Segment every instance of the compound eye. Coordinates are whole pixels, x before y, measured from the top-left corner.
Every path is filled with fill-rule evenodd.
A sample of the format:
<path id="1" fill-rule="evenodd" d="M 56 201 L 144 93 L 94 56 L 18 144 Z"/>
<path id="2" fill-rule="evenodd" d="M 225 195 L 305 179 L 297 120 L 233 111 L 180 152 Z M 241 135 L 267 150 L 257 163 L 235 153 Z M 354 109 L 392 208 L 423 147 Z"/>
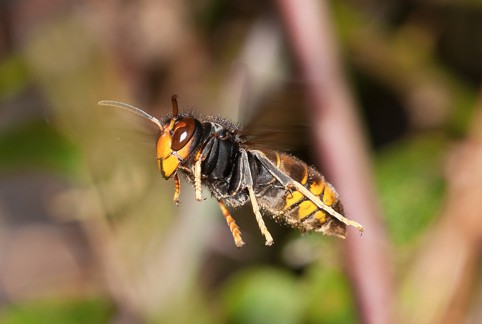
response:
<path id="1" fill-rule="evenodd" d="M 175 126 L 174 133 L 172 137 L 172 141 L 171 146 L 172 150 L 177 151 L 181 150 L 189 141 L 192 137 L 194 133 L 195 129 L 195 123 L 194 119 L 190 118 L 184 118 L 177 122 Z"/>

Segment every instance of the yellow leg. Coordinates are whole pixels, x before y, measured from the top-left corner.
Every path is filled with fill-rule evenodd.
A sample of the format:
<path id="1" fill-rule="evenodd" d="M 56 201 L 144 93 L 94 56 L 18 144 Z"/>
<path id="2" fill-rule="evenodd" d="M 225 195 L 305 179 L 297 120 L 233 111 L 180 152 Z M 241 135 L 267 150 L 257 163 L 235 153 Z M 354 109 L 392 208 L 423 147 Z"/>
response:
<path id="1" fill-rule="evenodd" d="M 262 233 L 266 240 L 265 245 L 269 246 L 273 244 L 274 243 L 273 239 L 271 235 L 266 227 L 261 214 L 260 209 L 253 190 L 252 187 L 247 187 L 248 190 L 254 213 L 255 213 L 256 219 L 258 223 L 258 225 Z"/>
<path id="2" fill-rule="evenodd" d="M 218 203 L 223 214 L 223 215 L 227 222 L 233 236 L 235 243 L 237 247 L 241 247 L 245 245 L 244 241 L 243 241 L 241 236 L 241 232 L 239 228 L 230 214 L 228 210 L 222 201 L 218 200 Z"/>
<path id="3" fill-rule="evenodd" d="M 178 174 L 176 173 L 174 176 L 174 178 L 175 190 L 173 200 L 177 207 L 178 205 L 179 207 L 180 199 L 179 201 L 180 193 L 180 182 Z"/>
<path id="4" fill-rule="evenodd" d="M 199 201 L 203 200 L 202 195 L 201 173 L 201 158 L 200 158 L 195 161 L 194 170 L 194 177 L 195 197 L 198 202 Z"/>

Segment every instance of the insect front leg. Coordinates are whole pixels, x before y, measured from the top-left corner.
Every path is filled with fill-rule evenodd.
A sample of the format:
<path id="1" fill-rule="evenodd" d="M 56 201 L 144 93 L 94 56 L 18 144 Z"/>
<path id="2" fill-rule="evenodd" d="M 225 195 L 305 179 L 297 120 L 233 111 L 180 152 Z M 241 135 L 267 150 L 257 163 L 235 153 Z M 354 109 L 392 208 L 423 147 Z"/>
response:
<path id="1" fill-rule="evenodd" d="M 288 176 L 272 163 L 262 152 L 256 151 L 251 151 L 258 159 L 279 182 L 289 190 L 293 188 L 297 190 L 310 200 L 319 208 L 329 213 L 329 214 L 345 224 L 357 228 L 361 232 L 365 231 L 362 225 L 356 222 L 345 217 L 323 202 L 311 192 L 301 184 Z"/>
<path id="2" fill-rule="evenodd" d="M 179 206 L 180 201 L 179 196 L 180 198 L 180 181 L 179 177 L 177 173 L 174 174 L 174 178 L 175 190 L 173 200 L 177 207 L 178 206 Z"/>
<path id="3" fill-rule="evenodd" d="M 195 161 L 194 170 L 194 183 L 195 193 L 195 197 L 197 201 L 201 201 L 203 200 L 202 196 L 202 192 L 201 173 L 201 157 L 200 157 Z"/>
<path id="4" fill-rule="evenodd" d="M 204 200 L 202 196 L 202 182 L 201 180 L 202 176 L 202 172 L 201 167 L 202 163 L 206 158 L 209 154 L 213 145 L 213 141 L 211 140 L 200 149 L 197 152 L 194 159 L 194 179 L 195 197 L 198 202 Z"/>
<path id="5" fill-rule="evenodd" d="M 244 241 L 243 241 L 241 236 L 241 232 L 239 228 L 230 214 L 228 210 L 224 204 L 221 200 L 218 200 L 218 203 L 223 214 L 223 215 L 227 222 L 230 229 L 235 242 L 236 247 L 241 247 L 245 245 Z"/>
<path id="6" fill-rule="evenodd" d="M 241 168 L 244 178 L 245 184 L 244 182 L 245 187 L 248 191 L 257 222 L 262 234 L 265 238 L 265 245 L 269 246 L 273 244 L 274 241 L 265 224 L 260 211 L 259 205 L 256 198 L 253 188 L 253 179 L 249 165 L 248 157 L 246 151 L 242 150 L 241 153 L 241 164 L 242 164 Z"/>

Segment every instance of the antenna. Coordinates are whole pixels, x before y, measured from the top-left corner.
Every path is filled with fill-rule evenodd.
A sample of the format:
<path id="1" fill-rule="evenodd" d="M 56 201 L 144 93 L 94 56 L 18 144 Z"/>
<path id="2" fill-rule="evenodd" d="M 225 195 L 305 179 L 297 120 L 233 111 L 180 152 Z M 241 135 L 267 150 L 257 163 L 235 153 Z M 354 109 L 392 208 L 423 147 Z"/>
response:
<path id="1" fill-rule="evenodd" d="M 173 95 L 172 95 L 171 99 L 173 111 L 173 118 L 177 118 L 178 116 L 178 104 L 177 100 L 178 96 L 175 94 Z"/>
<path id="2" fill-rule="evenodd" d="M 103 100 L 98 102 L 99 105 L 106 106 L 121 108 L 127 110 L 147 119 L 158 126 L 161 131 L 163 131 L 163 127 L 158 119 L 150 115 L 144 111 L 138 108 L 133 106 L 126 103 L 116 101 L 108 100 Z M 177 100 L 176 102 L 176 109 L 177 107 Z M 177 114 L 177 108 L 176 110 L 176 116 Z M 174 99 L 171 100 L 175 100 L 175 97 Z"/>

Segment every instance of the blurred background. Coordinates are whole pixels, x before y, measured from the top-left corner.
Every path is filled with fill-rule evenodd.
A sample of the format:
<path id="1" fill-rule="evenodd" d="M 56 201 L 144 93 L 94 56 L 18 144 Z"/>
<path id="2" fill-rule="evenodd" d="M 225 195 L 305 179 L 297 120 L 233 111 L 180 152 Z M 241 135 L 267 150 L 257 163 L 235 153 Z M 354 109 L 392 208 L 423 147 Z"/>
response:
<path id="1" fill-rule="evenodd" d="M 482 2 L 475 0 L 383 1 L 379 0 L 297 1 L 165 1 L 59 1 L 21 0 L 0 2 L 0 323 L 413 323 L 482 323 L 482 302 L 480 249 L 482 234 L 482 89 Z M 155 162 L 156 127 L 130 113 L 96 106 L 99 100 L 110 99 L 131 103 L 158 117 L 170 112 L 170 95 L 178 94 L 181 108 L 222 116 L 238 122 L 248 122 L 263 113 L 282 131 L 303 130 L 301 155 L 311 164 L 316 164 L 340 192 L 349 217 L 361 222 L 367 231 L 361 236 L 351 230 L 346 241 L 317 234 L 304 235 L 265 219 L 276 245 L 266 248 L 249 206 L 233 212 L 248 245 L 237 250 L 215 200 L 204 190 L 205 202 L 195 202 L 192 186 L 181 182 L 181 207 L 173 205 L 174 183 L 162 179 Z"/>

